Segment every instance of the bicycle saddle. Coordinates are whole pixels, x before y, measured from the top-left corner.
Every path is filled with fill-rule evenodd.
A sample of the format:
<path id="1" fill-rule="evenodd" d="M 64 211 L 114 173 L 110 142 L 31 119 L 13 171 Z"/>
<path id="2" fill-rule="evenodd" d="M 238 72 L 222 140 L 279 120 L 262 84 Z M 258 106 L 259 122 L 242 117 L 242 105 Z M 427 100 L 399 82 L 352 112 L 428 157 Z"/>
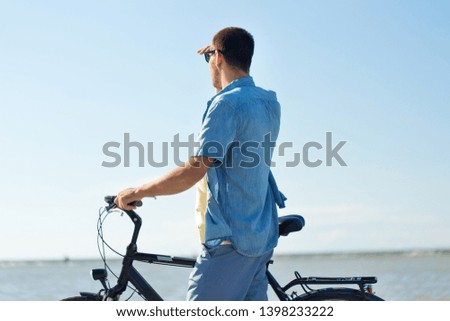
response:
<path id="1" fill-rule="evenodd" d="M 292 232 L 300 231 L 305 225 L 305 221 L 303 217 L 299 215 L 293 214 L 292 215 L 288 215 L 284 216 L 278 218 L 279 228 L 279 235 L 282 236 L 286 236 Z"/>

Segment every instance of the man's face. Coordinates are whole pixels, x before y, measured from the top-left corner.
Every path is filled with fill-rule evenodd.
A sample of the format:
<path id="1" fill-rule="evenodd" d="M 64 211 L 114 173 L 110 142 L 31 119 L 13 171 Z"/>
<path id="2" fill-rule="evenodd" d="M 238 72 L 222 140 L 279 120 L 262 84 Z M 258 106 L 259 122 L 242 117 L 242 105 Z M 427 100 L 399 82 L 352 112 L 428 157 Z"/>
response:
<path id="1" fill-rule="evenodd" d="M 220 73 L 219 69 L 217 68 L 216 61 L 218 53 L 219 52 L 215 51 L 214 52 L 210 54 L 210 58 L 209 65 L 213 87 L 220 91 L 222 88 Z M 215 46 L 211 45 L 209 50 L 214 50 Z"/>

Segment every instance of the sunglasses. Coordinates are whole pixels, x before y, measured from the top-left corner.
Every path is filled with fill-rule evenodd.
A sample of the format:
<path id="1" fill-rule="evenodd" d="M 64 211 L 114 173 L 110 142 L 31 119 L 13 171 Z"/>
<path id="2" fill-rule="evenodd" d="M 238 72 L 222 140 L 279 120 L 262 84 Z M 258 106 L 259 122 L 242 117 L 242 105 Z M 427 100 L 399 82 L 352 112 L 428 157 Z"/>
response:
<path id="1" fill-rule="evenodd" d="M 217 51 L 221 53 L 222 53 L 222 51 L 217 49 L 213 49 L 215 50 L 211 50 L 204 53 L 204 56 L 207 63 L 209 63 L 210 59 L 211 56 Z"/>

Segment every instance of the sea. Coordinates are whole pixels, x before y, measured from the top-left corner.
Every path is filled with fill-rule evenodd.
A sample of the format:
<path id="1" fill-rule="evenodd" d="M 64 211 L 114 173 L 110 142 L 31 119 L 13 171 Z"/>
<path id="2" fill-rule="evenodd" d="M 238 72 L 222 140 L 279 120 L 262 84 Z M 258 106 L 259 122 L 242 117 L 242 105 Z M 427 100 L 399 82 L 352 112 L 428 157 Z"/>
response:
<path id="1" fill-rule="evenodd" d="M 295 278 L 295 270 L 302 276 L 340 277 L 363 276 L 376 276 L 378 281 L 373 287 L 375 294 L 386 300 L 397 301 L 450 301 L 450 250 L 427 250 L 421 251 L 355 253 L 330 253 L 294 255 L 278 255 L 273 258 L 274 263 L 270 265 L 270 270 L 280 284 L 284 285 Z M 90 269 L 104 267 L 104 263 L 100 260 L 91 259 L 81 260 L 66 259 L 62 260 L 6 261 L 0 261 L 0 301 L 53 301 L 76 295 L 81 291 L 96 292 L 101 288 L 100 282 L 91 280 Z M 142 263 L 138 262 L 134 265 L 146 279 L 165 300 L 173 301 L 184 300 L 187 286 L 187 282 L 191 269 Z M 110 284 L 114 284 L 121 265 L 121 260 L 112 258 L 106 262 L 111 270 L 108 277 Z M 123 294 L 122 300 L 143 300 L 130 289 Z M 273 292 L 269 288 L 269 300 L 278 300 Z M 302 292 L 300 287 L 297 292 Z"/>

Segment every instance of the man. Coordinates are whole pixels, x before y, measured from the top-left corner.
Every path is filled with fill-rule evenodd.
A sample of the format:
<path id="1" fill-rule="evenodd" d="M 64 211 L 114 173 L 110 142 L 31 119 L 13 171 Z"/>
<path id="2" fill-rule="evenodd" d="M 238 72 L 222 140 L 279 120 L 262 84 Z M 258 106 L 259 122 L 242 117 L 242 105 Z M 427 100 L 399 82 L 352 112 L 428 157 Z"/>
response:
<path id="1" fill-rule="evenodd" d="M 245 29 L 230 27 L 220 31 L 213 37 L 212 44 L 200 50 L 209 65 L 213 86 L 220 90 L 208 103 L 199 137 L 200 146 L 184 165 L 173 170 L 161 178 L 137 188 L 125 190 L 119 193 L 115 203 L 123 209 L 134 209 L 127 204 L 145 197 L 175 194 L 186 190 L 202 179 L 206 173 L 205 187 L 207 191 L 206 208 L 196 210 L 200 213 L 199 227 L 201 241 L 204 246 L 190 277 L 187 298 L 191 300 L 267 300 L 267 287 L 266 266 L 271 257 L 278 238 L 277 208 L 279 194 L 270 171 L 270 164 L 273 144 L 278 135 L 280 122 L 280 106 L 277 101 L 275 93 L 256 87 L 249 73 L 254 47 L 253 37 Z"/>

